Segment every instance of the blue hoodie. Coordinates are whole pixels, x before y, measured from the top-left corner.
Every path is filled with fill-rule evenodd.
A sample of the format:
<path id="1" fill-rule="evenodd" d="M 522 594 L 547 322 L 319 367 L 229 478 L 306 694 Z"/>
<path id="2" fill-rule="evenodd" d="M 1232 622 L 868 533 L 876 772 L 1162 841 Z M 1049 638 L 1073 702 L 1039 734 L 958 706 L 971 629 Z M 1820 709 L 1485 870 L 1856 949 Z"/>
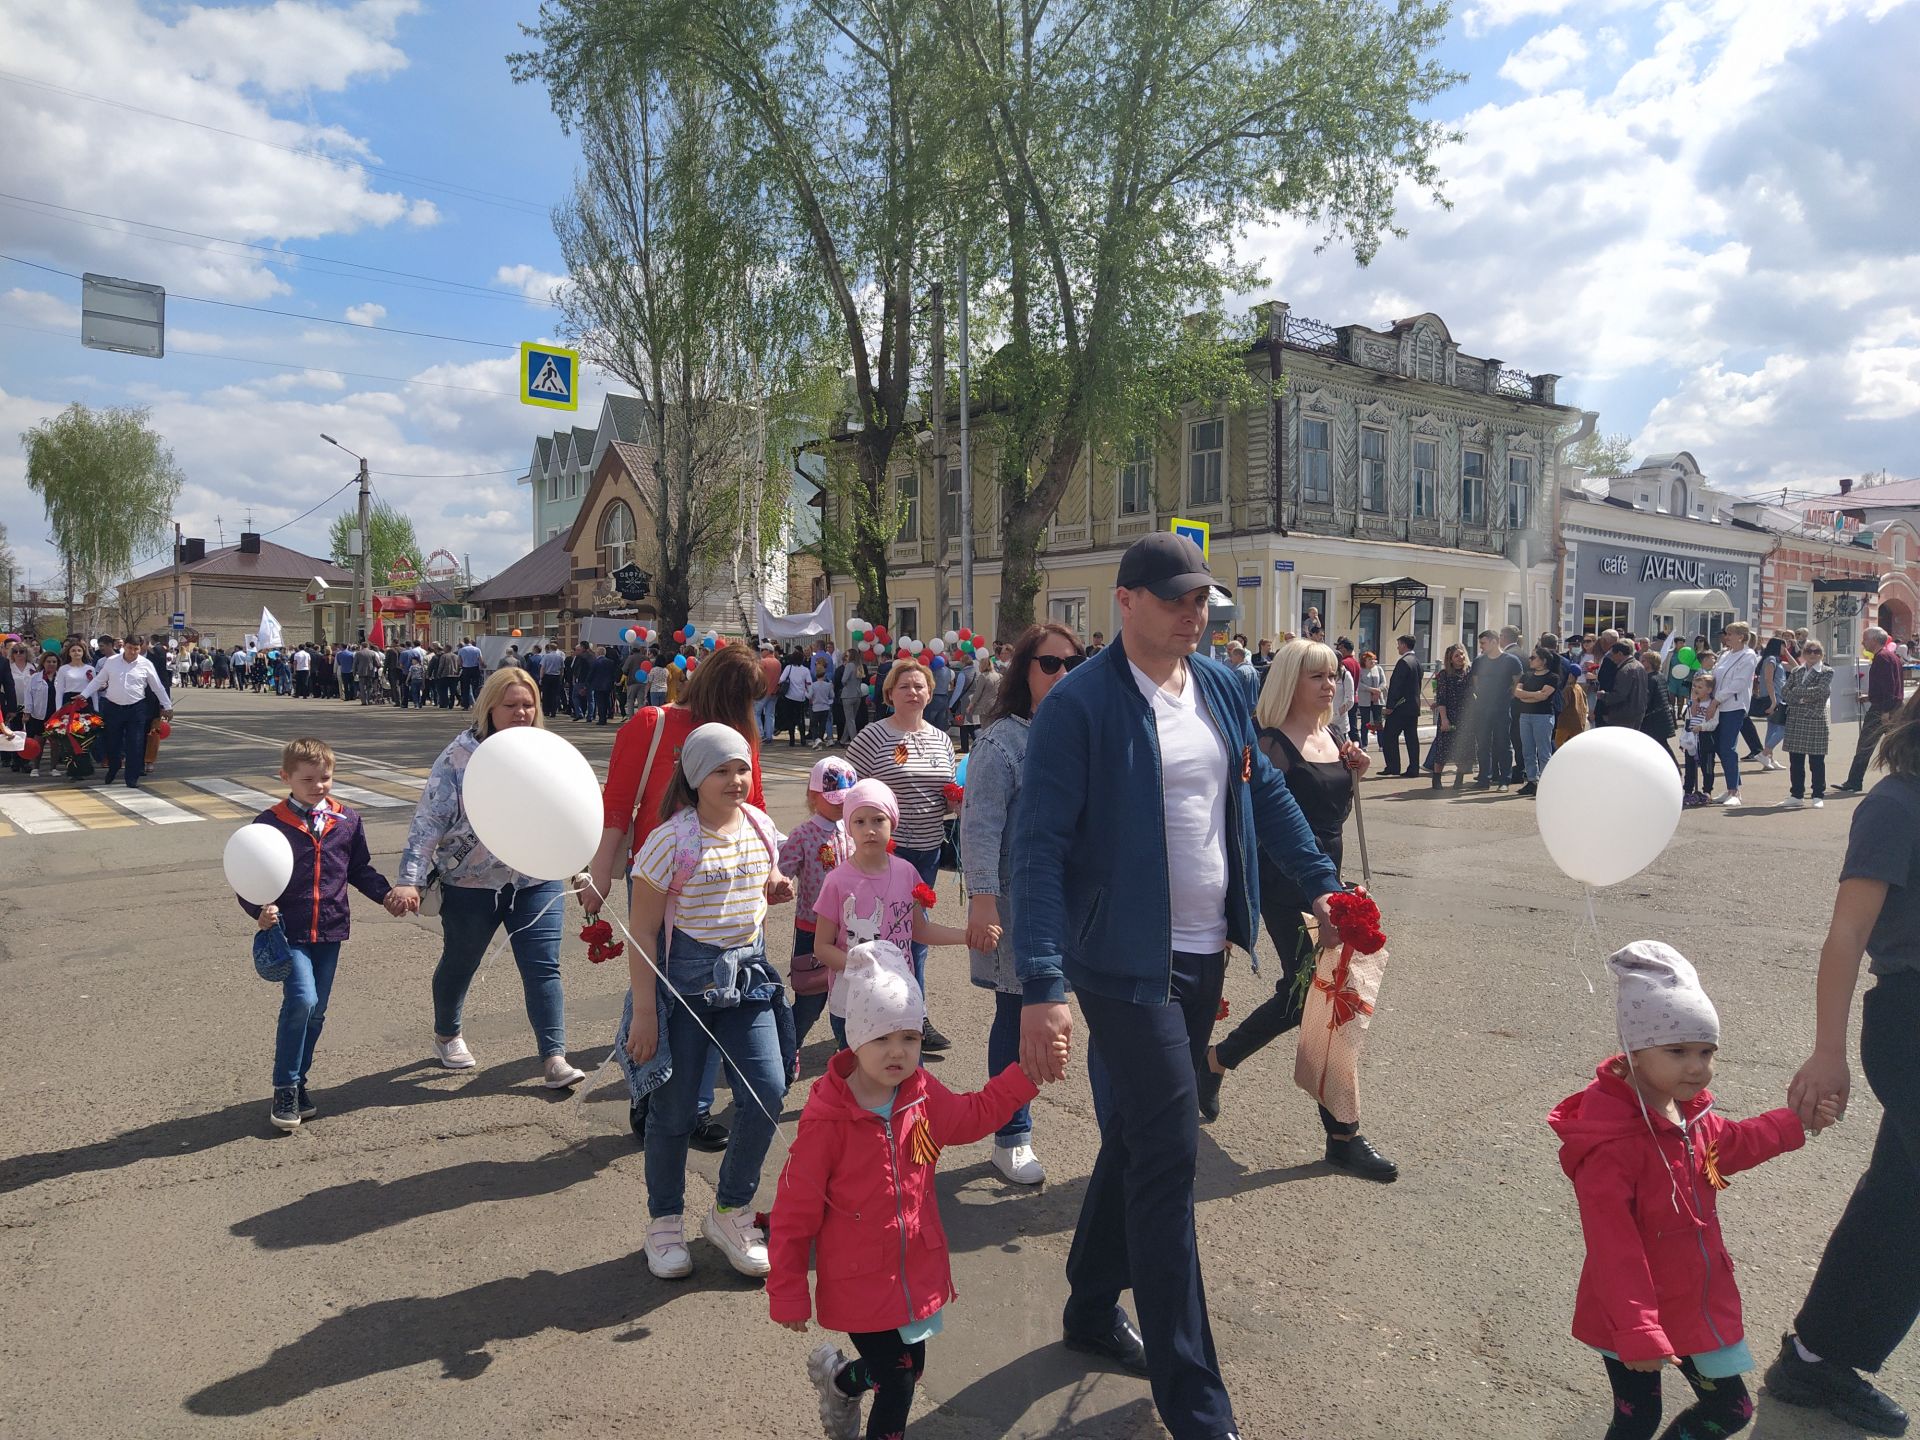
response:
<path id="1" fill-rule="evenodd" d="M 1068 985 L 1134 1003 L 1166 1004 L 1171 992 L 1171 868 L 1166 850 L 1158 734 L 1151 707 L 1134 680 L 1121 636 L 1057 683 L 1033 718 L 1024 766 L 1011 878 L 1015 963 L 1027 1004 L 1064 1000 Z M 1260 752 L 1240 676 L 1223 663 L 1196 654 L 1186 661 L 1198 695 L 1227 748 L 1228 885 L 1226 915 L 1229 943 L 1252 953 L 1259 927 L 1257 844 L 1309 899 L 1340 889 L 1337 869 L 1319 847 L 1284 780 Z"/>

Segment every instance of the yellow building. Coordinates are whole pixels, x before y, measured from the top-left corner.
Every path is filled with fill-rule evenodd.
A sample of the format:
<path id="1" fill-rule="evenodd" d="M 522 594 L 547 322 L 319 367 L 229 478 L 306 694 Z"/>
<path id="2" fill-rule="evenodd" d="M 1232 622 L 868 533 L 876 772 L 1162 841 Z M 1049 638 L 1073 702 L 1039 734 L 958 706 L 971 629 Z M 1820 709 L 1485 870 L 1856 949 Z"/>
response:
<path id="1" fill-rule="evenodd" d="M 1083 462 L 1046 534 L 1036 612 L 1088 636 L 1119 629 L 1113 590 L 1119 556 L 1131 541 L 1183 518 L 1210 526 L 1212 568 L 1237 601 L 1216 623 L 1256 639 L 1301 631 L 1307 610 L 1318 611 L 1329 636 L 1351 635 L 1362 649 L 1413 632 L 1427 661 L 1446 643 L 1512 622 L 1531 635 L 1554 626 L 1555 477 L 1583 413 L 1555 402 L 1556 375 L 1530 376 L 1461 351 L 1438 316 L 1426 313 L 1381 329 L 1325 326 L 1275 303 L 1260 307 L 1264 328 L 1245 358 L 1262 400 L 1229 410 L 1192 406 L 1121 456 Z M 949 535 L 958 535 L 958 465 L 937 497 L 924 447 L 904 445 L 892 482 L 906 519 L 889 556 L 892 633 L 920 637 L 969 624 L 998 632 L 1002 533 L 990 431 L 978 429 L 973 451 L 976 614 L 959 616 L 959 542 L 950 538 L 949 614 L 933 617 L 934 502 L 946 505 Z M 858 611 L 853 583 L 837 575 L 831 584 L 843 617 Z"/>

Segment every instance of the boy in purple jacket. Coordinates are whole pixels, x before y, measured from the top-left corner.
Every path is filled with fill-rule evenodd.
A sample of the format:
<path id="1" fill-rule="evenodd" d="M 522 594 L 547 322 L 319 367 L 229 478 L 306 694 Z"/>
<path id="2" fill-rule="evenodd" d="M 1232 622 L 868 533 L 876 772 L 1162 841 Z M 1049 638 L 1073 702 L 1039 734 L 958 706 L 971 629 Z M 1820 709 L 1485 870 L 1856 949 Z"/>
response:
<path id="1" fill-rule="evenodd" d="M 316 1113 L 305 1084 L 326 1012 L 342 942 L 350 936 L 349 884 L 398 915 L 389 899 L 392 884 L 373 867 L 360 818 L 330 798 L 335 756 L 325 741 L 303 737 L 284 746 L 280 778 L 289 786 L 289 798 L 258 815 L 253 823 L 275 826 L 286 836 L 294 855 L 292 878 L 277 902 L 262 907 L 240 902 L 263 931 L 282 924 L 293 964 L 284 982 L 275 1050 L 271 1123 L 280 1130 L 293 1130 Z"/>

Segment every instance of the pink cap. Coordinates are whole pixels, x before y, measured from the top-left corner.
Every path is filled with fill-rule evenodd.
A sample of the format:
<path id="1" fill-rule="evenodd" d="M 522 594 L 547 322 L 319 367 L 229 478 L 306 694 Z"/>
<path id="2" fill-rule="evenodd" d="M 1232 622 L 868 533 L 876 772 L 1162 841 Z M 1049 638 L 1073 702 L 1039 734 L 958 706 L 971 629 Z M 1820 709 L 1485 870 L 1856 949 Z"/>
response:
<path id="1" fill-rule="evenodd" d="M 816 762 L 810 773 L 808 788 L 810 792 L 821 794 L 829 804 L 839 805 L 845 792 L 855 784 L 858 778 L 857 773 L 848 761 L 838 756 L 827 756 Z"/>
<path id="2" fill-rule="evenodd" d="M 850 820 L 861 808 L 876 808 L 887 817 L 894 828 L 898 828 L 900 817 L 898 803 L 893 791 L 883 782 L 876 779 L 865 779 L 860 781 L 841 796 L 843 818 Z"/>

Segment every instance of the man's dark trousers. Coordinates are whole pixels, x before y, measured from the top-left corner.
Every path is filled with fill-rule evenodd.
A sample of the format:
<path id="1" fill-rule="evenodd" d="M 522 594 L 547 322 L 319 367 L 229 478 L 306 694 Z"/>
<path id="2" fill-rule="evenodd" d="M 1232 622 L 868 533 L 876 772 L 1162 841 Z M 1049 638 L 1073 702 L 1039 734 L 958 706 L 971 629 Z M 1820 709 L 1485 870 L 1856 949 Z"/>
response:
<path id="1" fill-rule="evenodd" d="M 1844 784 L 1845 789 L 1857 790 L 1863 787 L 1867 770 L 1880 737 L 1892 712 L 1869 709 L 1863 713 L 1855 751 Z"/>
<path id="2" fill-rule="evenodd" d="M 1089 1034 L 1089 1067 L 1099 1066 L 1105 1098 L 1100 1150 L 1088 1185 L 1066 1268 L 1071 1291 L 1063 1323 L 1072 1334 L 1106 1336 L 1113 1328 L 1121 1292 L 1132 1287 L 1156 1409 L 1175 1440 L 1213 1440 L 1236 1429 L 1211 1333 L 1195 1235 L 1193 1191 L 1198 1143 L 1196 1067 L 1203 1064 L 1223 985 L 1224 955 L 1172 954 L 1172 1004 L 1134 1004 L 1081 989 L 1077 992 Z"/>
<path id="3" fill-rule="evenodd" d="M 148 724 L 147 707 L 144 701 L 130 705 L 117 704 L 103 697 L 101 701 L 107 769 L 109 773 L 118 772 L 128 786 L 136 786 L 144 772 L 146 739 Z"/>
<path id="4" fill-rule="evenodd" d="M 1420 754 L 1418 734 L 1419 707 L 1417 702 L 1397 709 L 1389 709 L 1381 733 L 1381 743 L 1385 764 L 1385 773 L 1418 774 L 1420 769 Z M 1403 771 L 1400 758 L 1400 739 L 1405 739 L 1406 763 Z"/>

